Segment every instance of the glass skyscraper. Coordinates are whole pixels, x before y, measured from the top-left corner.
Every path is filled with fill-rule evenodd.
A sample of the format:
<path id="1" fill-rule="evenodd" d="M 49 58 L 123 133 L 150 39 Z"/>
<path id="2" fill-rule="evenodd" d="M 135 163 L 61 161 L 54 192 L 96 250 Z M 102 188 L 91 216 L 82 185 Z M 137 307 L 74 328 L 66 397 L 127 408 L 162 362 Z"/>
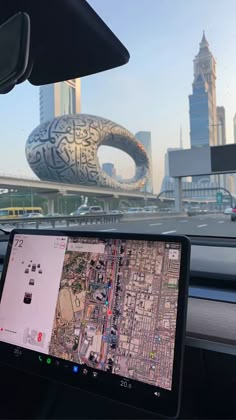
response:
<path id="1" fill-rule="evenodd" d="M 200 73 L 197 77 L 193 84 L 193 93 L 189 97 L 190 121 L 190 129 L 191 147 L 196 147 L 209 145 L 212 137 L 213 129 L 213 123 L 211 109 L 211 102 L 209 88 L 207 83 L 202 73 Z"/>
<path id="2" fill-rule="evenodd" d="M 81 113 L 80 95 L 80 79 L 74 79 L 70 80 L 53 84 L 41 86 L 40 89 L 40 124 L 62 115 Z"/>
<path id="3" fill-rule="evenodd" d="M 213 56 L 209 49 L 209 45 L 207 41 L 204 32 L 203 34 L 199 51 L 194 60 L 194 70 L 193 93 L 189 97 L 190 125 L 190 135 L 191 147 L 208 146 L 218 145 L 217 115 L 216 104 L 216 88 L 215 84 L 216 76 L 216 64 Z"/>

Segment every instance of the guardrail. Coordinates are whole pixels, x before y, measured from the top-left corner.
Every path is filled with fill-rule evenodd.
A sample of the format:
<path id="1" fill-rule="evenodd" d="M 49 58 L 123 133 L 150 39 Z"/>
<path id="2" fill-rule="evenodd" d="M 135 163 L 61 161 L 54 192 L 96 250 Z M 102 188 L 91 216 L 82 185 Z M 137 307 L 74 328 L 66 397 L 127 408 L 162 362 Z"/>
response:
<path id="1" fill-rule="evenodd" d="M 0 227 L 5 228 L 11 229 L 16 227 L 21 228 L 58 228 L 83 225 L 118 223 L 122 221 L 126 222 L 131 221 L 149 219 L 147 220 L 172 217 L 182 217 L 187 214 L 182 213 L 178 213 L 170 211 L 168 212 L 163 211 L 163 212 L 132 213 L 116 214 L 109 213 L 107 214 L 94 214 L 83 216 L 59 216 L 45 217 L 23 218 L 5 218 L 7 219 L 0 218 Z"/>
<path id="2" fill-rule="evenodd" d="M 123 214 L 109 214 L 97 215 L 93 215 L 79 216 L 67 216 L 45 217 L 23 218 L 16 218 L 0 219 L 0 225 L 4 226 L 9 225 L 9 227 L 13 227 L 24 228 L 30 225 L 30 227 L 38 228 L 40 227 L 42 228 L 48 225 L 53 228 L 57 227 L 61 227 L 61 225 L 65 225 L 66 227 L 78 225 L 104 224 L 107 223 L 119 223 L 122 218 L 123 218 Z"/>
<path id="3" fill-rule="evenodd" d="M 192 216 L 202 215 L 215 214 L 222 214 L 225 212 L 218 210 L 188 210 L 187 213 L 187 215 L 191 217 Z"/>

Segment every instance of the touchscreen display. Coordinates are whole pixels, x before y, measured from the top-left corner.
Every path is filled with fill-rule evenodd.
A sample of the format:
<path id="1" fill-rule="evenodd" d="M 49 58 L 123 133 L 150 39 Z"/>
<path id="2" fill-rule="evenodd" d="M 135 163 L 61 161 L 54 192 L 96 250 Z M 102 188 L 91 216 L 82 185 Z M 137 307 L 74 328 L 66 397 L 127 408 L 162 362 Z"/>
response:
<path id="1" fill-rule="evenodd" d="M 12 344 L 60 359 L 72 362 L 74 371 L 82 364 L 85 375 L 87 369 L 92 368 L 94 376 L 101 371 L 169 390 L 172 390 L 172 381 L 180 267 L 181 244 L 173 242 L 84 237 L 75 237 L 44 235 L 15 234 L 10 255 L 0 306 L 0 340 Z"/>

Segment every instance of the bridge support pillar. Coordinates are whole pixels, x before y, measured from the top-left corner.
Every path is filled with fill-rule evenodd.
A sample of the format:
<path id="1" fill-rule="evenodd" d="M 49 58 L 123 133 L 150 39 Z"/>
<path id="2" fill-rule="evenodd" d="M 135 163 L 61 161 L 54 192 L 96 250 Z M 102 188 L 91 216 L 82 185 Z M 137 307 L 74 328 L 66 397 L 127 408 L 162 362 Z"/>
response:
<path id="1" fill-rule="evenodd" d="M 40 192 L 37 194 L 47 199 L 47 213 L 53 215 L 55 211 L 55 204 L 57 199 L 64 194 L 63 190 L 62 192 L 57 191 L 59 192 L 47 192 L 49 193 L 44 192 Z"/>
<path id="2" fill-rule="evenodd" d="M 105 212 L 108 213 L 109 213 L 110 208 L 109 203 L 110 199 L 104 199 L 102 200 L 103 202 L 103 207 Z"/>
<path id="3" fill-rule="evenodd" d="M 55 208 L 55 203 L 54 198 L 50 197 L 49 199 L 48 197 L 48 214 L 52 214 L 53 216 Z"/>
<path id="4" fill-rule="evenodd" d="M 176 212 L 177 212 L 181 213 L 183 210 L 182 192 L 182 188 L 181 177 L 176 177 L 175 180 L 175 188 L 174 192 L 175 204 L 175 208 Z"/>
<path id="5" fill-rule="evenodd" d="M 113 198 L 114 200 L 114 196 L 112 195 L 106 197 L 103 195 L 104 196 L 100 199 L 98 198 L 103 204 L 103 206 L 104 212 L 109 213 L 112 200 Z"/>

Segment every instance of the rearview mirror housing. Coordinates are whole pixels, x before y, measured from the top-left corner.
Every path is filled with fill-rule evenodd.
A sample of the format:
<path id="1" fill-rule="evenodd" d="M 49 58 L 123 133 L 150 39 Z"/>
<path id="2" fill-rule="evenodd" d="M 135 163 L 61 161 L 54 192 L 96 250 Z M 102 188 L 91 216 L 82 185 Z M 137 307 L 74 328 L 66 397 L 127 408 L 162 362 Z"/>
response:
<path id="1" fill-rule="evenodd" d="M 0 2 L 0 26 L 0 37 L 6 41 L 0 40 L 0 66 L 3 71 L 7 70 L 5 77 L 0 78 L 0 93 L 6 93 L 13 88 L 15 83 L 20 83 L 27 79 L 32 84 L 38 86 L 87 76 L 111 69 L 123 65 L 129 61 L 129 52 L 88 3 L 84 0 L 32 0 L 7 0 Z M 8 66 L 3 56 L 8 53 L 8 44 L 13 42 L 14 38 L 16 42 L 13 56 L 14 60 L 7 60 Z M 12 39 L 1 34 L 9 29 L 13 23 Z"/>
<path id="2" fill-rule="evenodd" d="M 0 27 L 0 93 L 5 93 L 12 89 L 19 80 L 23 81 L 28 64 L 30 45 L 30 19 L 27 13 L 19 12 L 5 22 Z"/>

